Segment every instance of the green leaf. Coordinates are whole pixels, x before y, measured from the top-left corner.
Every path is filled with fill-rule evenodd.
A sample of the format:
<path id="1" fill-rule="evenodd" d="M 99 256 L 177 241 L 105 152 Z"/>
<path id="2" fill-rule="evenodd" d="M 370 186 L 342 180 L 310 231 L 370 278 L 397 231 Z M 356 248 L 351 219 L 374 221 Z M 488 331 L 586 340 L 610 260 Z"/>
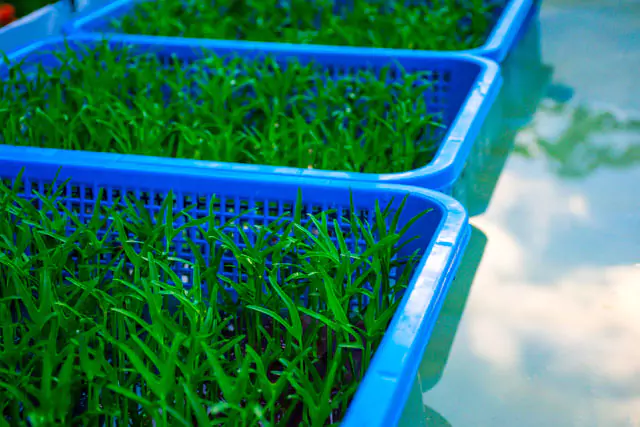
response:
<path id="1" fill-rule="evenodd" d="M 192 412 L 195 416 L 196 419 L 199 426 L 205 426 L 210 424 L 209 418 L 206 412 L 203 408 L 204 404 L 194 391 L 190 387 L 185 380 L 181 380 L 180 383 L 184 391 L 186 397 L 189 403 L 188 407 Z"/>

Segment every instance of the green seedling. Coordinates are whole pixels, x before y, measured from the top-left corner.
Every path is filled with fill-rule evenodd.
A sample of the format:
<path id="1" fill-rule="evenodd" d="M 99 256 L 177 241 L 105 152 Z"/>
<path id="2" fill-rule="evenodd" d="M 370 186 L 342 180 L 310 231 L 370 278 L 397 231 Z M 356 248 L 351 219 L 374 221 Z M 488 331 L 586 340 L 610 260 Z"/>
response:
<path id="1" fill-rule="evenodd" d="M 316 64 L 302 64 L 293 60 L 283 64 L 273 58 L 247 59 L 203 54 L 203 59 L 190 63 L 181 62 L 176 57 L 163 58 L 153 55 L 137 55 L 129 49 L 112 49 L 106 44 L 73 52 L 70 48 L 58 53 L 60 65 L 54 68 L 33 67 L 26 63 L 11 64 L 9 78 L 0 81 L 0 120 L 5 124 L 0 133 L 0 143 L 55 148 L 257 164 L 315 169 L 373 173 L 403 172 L 427 165 L 437 150 L 446 129 L 441 113 L 429 103 L 437 93 L 432 83 L 437 77 L 430 71 L 405 72 L 398 66 L 389 65 L 379 70 L 363 70 L 337 76 Z"/>
<path id="2" fill-rule="evenodd" d="M 460 50 L 478 47 L 486 41 L 500 7 L 505 5 L 505 1 L 469 0 L 443 0 L 421 1 L 389 0 L 382 1 L 366 0 L 349 0 L 345 1 L 327 0 L 218 0 L 212 3 L 199 0 L 161 0 L 139 3 L 130 14 L 111 23 L 112 28 L 125 33 L 215 39 L 374 47 L 401 49 L 440 50 Z"/>
<path id="3" fill-rule="evenodd" d="M 189 200 L 162 193 L 152 202 L 158 212 L 148 212 L 148 195 L 100 191 L 89 201 L 90 213 L 67 201 L 71 191 L 84 191 L 70 182 L 50 186 L 44 193 L 26 192 L 21 178 L 0 182 L 0 417 L 8 425 L 262 426 L 295 425 L 323 426 L 339 423 L 367 369 L 398 304 L 399 296 L 408 287 L 419 253 L 403 257 L 399 251 L 411 225 L 398 223 L 404 203 L 380 207 L 365 215 L 354 205 L 340 212 L 307 210 L 302 195 L 277 219 L 259 227 L 248 220 L 271 208 L 267 202 L 229 213 L 222 198 L 194 196 Z"/>

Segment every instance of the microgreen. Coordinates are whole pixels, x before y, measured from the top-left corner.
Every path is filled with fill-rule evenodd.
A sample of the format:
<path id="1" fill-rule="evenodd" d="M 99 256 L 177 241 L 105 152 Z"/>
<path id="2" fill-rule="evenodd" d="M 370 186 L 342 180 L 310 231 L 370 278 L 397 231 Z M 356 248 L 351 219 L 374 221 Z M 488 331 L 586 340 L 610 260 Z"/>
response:
<path id="1" fill-rule="evenodd" d="M 301 195 L 279 218 L 259 227 L 251 222 L 256 208 L 230 213 L 216 196 L 202 209 L 199 196 L 193 197 L 194 206 L 178 203 L 175 195 L 162 193 L 151 209 L 146 194 L 107 197 L 99 190 L 82 210 L 68 201 L 75 191 L 73 181 L 51 186 L 44 192 L 34 191 L 19 178 L 0 181 L 0 359 L 1 419 L 11 425 L 171 425 L 303 425 L 320 426 L 340 422 L 395 310 L 400 296 L 409 283 L 419 253 L 401 257 L 399 242 L 408 239 L 407 226 L 398 221 L 404 202 L 373 209 L 370 223 L 355 205 L 346 210 L 314 212 L 308 209 Z"/>
<path id="2" fill-rule="evenodd" d="M 443 50 L 458 50 L 474 48 L 483 44 L 491 29 L 500 6 L 504 6 L 505 0 L 443 0 L 421 1 L 389 0 L 380 1 L 366 0 L 337 1 L 333 0 L 218 0 L 211 2 L 196 0 L 162 0 L 137 4 L 133 12 L 123 18 L 112 22 L 112 27 L 125 33 L 200 38 L 335 45 L 380 47 L 403 49 Z"/>
<path id="3" fill-rule="evenodd" d="M 29 62 L 12 64 L 8 77 L 0 82 L 0 120 L 5 124 L 0 133 L 0 143 L 104 152 L 110 152 L 344 171 L 378 173 L 402 172 L 424 166 L 431 160 L 446 129 L 441 112 L 429 105 L 435 89 L 431 83 L 437 79 L 432 71 L 406 72 L 394 64 L 376 70 L 363 69 L 346 75 L 332 75 L 333 71 L 317 64 L 302 64 L 293 60 L 283 64 L 270 57 L 252 59 L 205 54 L 201 60 L 186 64 L 176 58 L 134 54 L 129 48 L 111 49 L 107 43 L 94 47 L 73 50 L 69 47 L 56 54 L 61 65 L 52 68 L 34 67 Z"/>

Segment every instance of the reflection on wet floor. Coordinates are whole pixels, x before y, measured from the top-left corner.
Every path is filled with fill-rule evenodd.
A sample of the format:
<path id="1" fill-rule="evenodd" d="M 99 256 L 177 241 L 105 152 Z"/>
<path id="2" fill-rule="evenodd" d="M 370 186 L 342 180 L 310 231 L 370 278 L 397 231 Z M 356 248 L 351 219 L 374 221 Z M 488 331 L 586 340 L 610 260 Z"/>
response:
<path id="1" fill-rule="evenodd" d="M 461 262 L 461 268 L 449 290 L 447 298 L 443 304 L 438 320 L 433 330 L 417 377 L 405 408 L 400 425 L 416 427 L 431 426 L 445 427 L 450 425 L 445 418 L 423 403 L 423 394 L 435 386 L 443 374 L 459 322 L 462 316 L 475 274 L 482 259 L 487 239 L 484 233 L 473 226 L 467 250 Z"/>
<path id="2" fill-rule="evenodd" d="M 543 157 L 549 162 L 554 172 L 564 178 L 584 178 L 600 168 L 623 168 L 632 167 L 640 162 L 640 116 L 606 107 L 566 104 L 559 103 L 548 100 L 539 107 L 535 121 L 520 133 L 515 148 L 517 154 L 528 158 Z"/>
<path id="3" fill-rule="evenodd" d="M 544 0 L 540 14 L 522 36 L 519 47 L 504 65 L 505 84 L 496 108 L 491 114 L 464 172 L 464 182 L 453 191 L 467 205 L 474 226 L 472 240 L 437 322 L 401 425 L 442 427 L 640 426 L 640 86 L 632 84 L 640 67 L 640 0 L 606 1 Z"/>
<path id="4" fill-rule="evenodd" d="M 532 120 L 538 104 L 543 97 L 552 75 L 552 69 L 543 63 L 541 55 L 538 9 L 534 7 L 529 16 L 529 25 L 524 28 L 518 36 L 519 44 L 502 67 L 504 82 L 497 99 L 486 119 L 460 178 L 453 189 L 452 195 L 464 204 L 470 216 L 478 216 L 486 211 L 506 161 L 513 148 L 518 131 Z M 526 93 L 521 89 L 527 87 Z"/>
<path id="5" fill-rule="evenodd" d="M 433 388 L 441 378 L 446 365 L 456 332 L 466 305 L 467 299 L 487 243 L 487 236 L 476 227 L 472 227 L 472 231 L 469 243 L 461 264 L 460 270 L 452 284 L 442 308 L 437 322 L 432 332 L 419 373 L 419 379 L 422 391 L 425 392 Z"/>

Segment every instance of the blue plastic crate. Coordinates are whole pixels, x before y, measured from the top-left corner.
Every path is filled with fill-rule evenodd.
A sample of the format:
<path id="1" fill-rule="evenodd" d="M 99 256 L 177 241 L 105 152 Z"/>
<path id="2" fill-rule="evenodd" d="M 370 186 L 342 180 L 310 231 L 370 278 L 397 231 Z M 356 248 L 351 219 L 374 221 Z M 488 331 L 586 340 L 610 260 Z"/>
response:
<path id="1" fill-rule="evenodd" d="M 482 125 L 499 91 L 502 81 L 498 65 L 491 61 L 466 55 L 429 53 L 421 57 L 399 55 L 395 62 L 407 71 L 430 71 L 430 85 L 425 94 L 429 110 L 439 113 L 447 129 L 439 135 L 441 142 L 433 160 L 423 167 L 410 171 L 386 174 L 360 173 L 293 168 L 151 157 L 129 155 L 127 161 L 138 164 L 163 164 L 184 167 L 198 167 L 213 170 L 234 170 L 246 173 L 258 173 L 279 174 L 282 178 L 300 176 L 339 180 L 396 183 L 448 191 L 459 176 Z M 140 53 L 154 53 L 167 60 L 172 53 L 185 62 L 201 59 L 204 52 L 212 51 L 219 55 L 236 54 L 253 58 L 268 55 L 282 62 L 295 58 L 304 63 L 313 62 L 331 72 L 334 78 L 355 73 L 360 70 L 367 69 L 376 72 L 393 62 L 382 52 L 354 55 L 339 48 L 329 47 L 317 48 L 312 51 L 303 46 L 274 44 L 242 44 L 215 41 L 139 36 L 114 35 L 108 39 L 111 46 L 127 46 Z M 47 67 L 55 66 L 57 59 L 47 52 L 65 47 L 64 38 L 53 38 L 46 41 L 35 43 L 14 53 L 9 59 L 33 65 L 41 64 Z M 103 42 L 103 36 L 98 34 L 83 34 L 68 37 L 65 42 L 75 50 Z M 0 66 L 0 77 L 7 72 L 7 66 Z"/>
<path id="2" fill-rule="evenodd" d="M 526 24 L 529 11 L 533 7 L 535 0 L 507 0 L 503 8 L 498 9 L 494 17 L 493 27 L 484 45 L 481 47 L 461 52 L 486 57 L 501 63 L 507 56 L 517 41 L 520 29 Z M 126 15 L 134 7 L 137 2 L 149 0 L 117 0 L 104 8 L 82 17 L 72 20 L 64 26 L 63 31 L 68 34 L 80 32 L 114 32 L 109 26 L 112 21 Z M 341 47 L 355 55 L 372 54 L 376 51 L 381 50 L 387 55 L 401 55 L 422 57 L 425 51 L 368 48 L 354 47 Z M 307 51 L 312 52 L 317 48 L 323 49 L 323 46 L 307 46 Z M 240 44 L 253 43 L 246 41 L 236 41 Z"/>
<path id="3" fill-rule="evenodd" d="M 148 195 L 144 206 L 152 211 L 157 210 L 161 200 L 171 189 L 177 201 L 177 210 L 188 200 L 201 200 L 206 207 L 214 194 L 222 216 L 235 216 L 239 211 L 252 210 L 237 221 L 253 223 L 259 220 L 265 222 L 276 220 L 284 213 L 291 212 L 301 188 L 304 207 L 311 210 L 348 209 L 353 196 L 355 210 L 371 219 L 375 217 L 375 201 L 384 206 L 391 202 L 398 203 L 408 195 L 400 225 L 426 209 L 433 209 L 413 225 L 406 238 L 418 237 L 404 248 L 400 256 L 409 255 L 418 249 L 421 258 L 413 273 L 411 281 L 349 409 L 343 423 L 344 427 L 367 426 L 395 426 L 401 416 L 437 316 L 471 234 L 466 213 L 460 204 L 447 196 L 427 190 L 403 186 L 322 180 L 293 177 L 285 179 L 272 175 L 241 174 L 232 172 L 223 173 L 199 168 L 167 167 L 161 165 L 129 163 L 121 155 L 111 154 L 99 155 L 95 153 L 47 151 L 6 147 L 0 154 L 0 179 L 12 180 L 24 169 L 22 195 L 29 198 L 32 190 L 43 192 L 57 175 L 57 183 L 69 179 L 63 198 L 69 210 L 79 212 L 80 220 L 89 220 L 95 196 L 102 188 L 107 201 L 131 192 L 142 199 L 142 194 Z M 186 275 L 179 264 L 176 268 L 177 274 Z M 190 258 L 186 252 L 182 257 Z"/>
<path id="4" fill-rule="evenodd" d="M 0 28 L 0 53 L 4 52 L 6 53 L 24 46 L 32 42 L 54 35 L 61 35 L 63 24 L 67 23 L 71 18 L 71 10 L 68 2 L 64 1 L 58 1 L 58 2 L 44 7 L 33 12 L 28 15 L 21 18 L 4 27 Z"/>
<path id="5" fill-rule="evenodd" d="M 103 7 L 104 7 L 113 2 L 113 0 L 75 0 L 76 10 L 74 16 L 73 14 L 73 19 L 78 19 L 81 15 L 79 14 L 87 14 L 91 12 L 94 12 Z"/>
<path id="6" fill-rule="evenodd" d="M 6 26 L 0 28 L 0 53 L 13 51 L 36 41 L 52 36 L 58 36 L 63 34 L 63 28 L 70 20 L 78 18 L 95 11 L 109 4 L 113 0 L 76 0 L 75 5 L 75 11 L 72 10 L 70 0 L 62 0 L 39 9 L 25 16 Z"/>

